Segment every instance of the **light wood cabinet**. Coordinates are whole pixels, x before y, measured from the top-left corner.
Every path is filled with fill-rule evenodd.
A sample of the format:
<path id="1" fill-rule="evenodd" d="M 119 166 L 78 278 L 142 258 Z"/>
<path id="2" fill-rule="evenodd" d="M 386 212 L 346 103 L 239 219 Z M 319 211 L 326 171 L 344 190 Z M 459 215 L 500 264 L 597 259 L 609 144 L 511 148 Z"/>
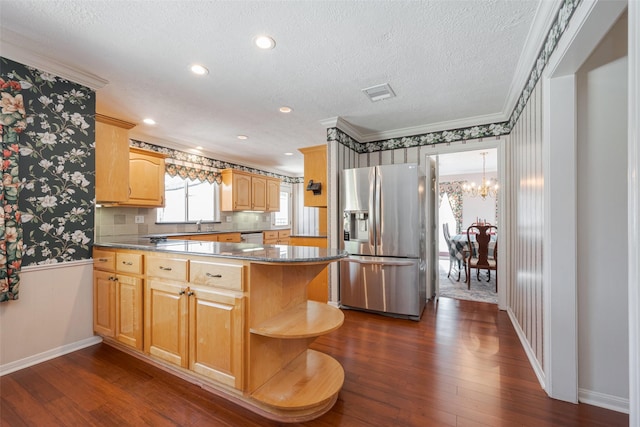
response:
<path id="1" fill-rule="evenodd" d="M 165 159 L 166 155 L 152 151 L 131 147 L 129 154 L 129 199 L 119 204 L 129 206 L 154 207 L 164 207 L 164 197 L 165 187 L 164 183 L 165 169 Z"/>
<path id="2" fill-rule="evenodd" d="M 338 362 L 329 356 L 308 348 L 314 338 L 339 328 L 345 318 L 342 311 L 327 304 L 307 300 L 307 286 L 331 261 L 307 260 L 299 263 L 255 262 L 250 260 L 155 251 L 94 247 L 95 329 L 105 337 L 105 342 L 115 345 L 125 344 L 137 351 L 138 355 L 213 390 L 218 394 L 274 420 L 284 422 L 301 422 L 319 417 L 334 405 L 344 381 L 344 370 Z M 135 329 L 143 310 L 143 335 L 140 339 Z M 272 230 L 281 233 L 289 239 L 289 230 Z M 142 299 L 139 292 L 141 285 L 144 289 Z"/>
<path id="3" fill-rule="evenodd" d="M 304 155 L 304 184 L 305 188 L 304 197 L 304 206 L 313 207 L 327 207 L 327 194 L 328 190 L 327 185 L 327 149 L 326 145 L 317 145 L 319 146 L 306 147 L 298 150 Z M 314 194 L 314 192 L 306 189 L 311 180 L 315 183 L 321 183 L 321 190 L 319 194 Z"/>
<path id="4" fill-rule="evenodd" d="M 135 124 L 96 113 L 95 138 L 95 173 L 95 195 L 97 203 L 115 203 L 128 201 L 129 196 L 129 141 L 128 132 Z"/>
<path id="5" fill-rule="evenodd" d="M 326 267 L 313 279 L 312 279 L 307 287 L 307 295 L 309 300 L 325 303 L 327 303 L 329 295 L 328 282 L 328 267 Z M 290 237 L 290 246 L 307 246 L 327 248 L 327 237 Z"/>
<path id="6" fill-rule="evenodd" d="M 252 207 L 251 210 L 260 211 L 266 211 L 267 207 L 267 182 L 266 178 L 254 175 L 251 178 L 251 203 Z"/>
<path id="7" fill-rule="evenodd" d="M 269 244 L 288 245 L 290 241 L 290 229 L 285 229 L 281 230 L 271 230 L 263 232 L 263 244 Z"/>
<path id="8" fill-rule="evenodd" d="M 275 178 L 271 178 L 242 171 L 231 169 L 226 169 L 221 172 L 222 177 L 221 194 L 221 211 L 264 211 L 268 212 L 279 211 L 279 199 L 280 181 Z M 273 197 L 277 194 L 277 198 Z"/>
<path id="9" fill-rule="evenodd" d="M 242 389 L 244 317 L 244 297 L 238 294 L 223 292 L 209 287 L 192 285 L 187 292 L 189 300 L 189 369 L 224 384 L 238 389 Z"/>
<path id="10" fill-rule="evenodd" d="M 210 286 L 212 284 L 233 289 L 243 289 L 242 264 L 215 263 L 204 261 L 148 256 L 147 271 L 148 280 L 145 289 L 145 351 L 165 361 L 193 371 L 229 386 L 242 389 L 244 326 L 244 294 Z M 191 282 L 186 282 L 189 275 Z"/>
<path id="11" fill-rule="evenodd" d="M 267 193 L 266 210 L 268 212 L 280 212 L 280 180 L 276 178 L 267 178 L 266 183 L 267 188 L 266 193 Z"/>
<path id="12" fill-rule="evenodd" d="M 143 349 L 142 320 L 142 297 L 143 279 L 140 275 L 142 274 L 142 254 L 122 253 L 95 249 L 93 254 L 94 258 L 94 330 L 97 334 L 108 337 L 112 337 L 125 344 L 139 350 Z"/>

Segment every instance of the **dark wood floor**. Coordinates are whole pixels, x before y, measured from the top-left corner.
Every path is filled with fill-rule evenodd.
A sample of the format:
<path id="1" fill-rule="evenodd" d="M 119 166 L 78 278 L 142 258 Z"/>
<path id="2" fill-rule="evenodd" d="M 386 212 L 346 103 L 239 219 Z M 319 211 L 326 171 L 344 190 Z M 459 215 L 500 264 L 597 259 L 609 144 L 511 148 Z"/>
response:
<path id="1" fill-rule="evenodd" d="M 351 311 L 345 311 L 345 324 L 339 330 L 317 339 L 311 347 L 334 356 L 345 368 L 345 383 L 335 407 L 323 417 L 305 424 L 311 426 L 627 426 L 629 416 L 587 405 L 575 405 L 550 399 L 540 388 L 506 313 L 497 311 L 496 305 L 442 298 L 436 309 L 430 302 L 421 321 L 416 322 Z M 4 426 L 273 426 L 279 425 L 214 396 L 204 390 L 106 345 L 99 344 L 0 378 L 0 423 Z"/>

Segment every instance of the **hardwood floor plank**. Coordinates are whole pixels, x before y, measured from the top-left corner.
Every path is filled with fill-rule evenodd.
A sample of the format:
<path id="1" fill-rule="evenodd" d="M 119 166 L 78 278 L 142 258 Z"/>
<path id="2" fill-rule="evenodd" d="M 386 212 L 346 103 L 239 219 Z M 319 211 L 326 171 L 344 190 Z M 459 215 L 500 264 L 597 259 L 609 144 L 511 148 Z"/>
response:
<path id="1" fill-rule="evenodd" d="M 345 322 L 341 328 L 316 340 L 310 348 L 329 354 L 341 363 L 345 371 L 345 383 L 333 408 L 322 417 L 303 424 L 310 427 L 435 426 L 600 426 L 615 427 L 628 425 L 628 415 L 583 404 L 576 405 L 551 399 L 541 388 L 506 313 L 497 310 L 495 305 L 442 298 L 438 304 L 429 303 L 421 320 L 417 322 L 349 310 L 345 311 Z M 0 426 L 221 426 L 276 427 L 282 424 L 265 419 L 134 357 L 104 344 L 100 344 L 0 377 Z"/>

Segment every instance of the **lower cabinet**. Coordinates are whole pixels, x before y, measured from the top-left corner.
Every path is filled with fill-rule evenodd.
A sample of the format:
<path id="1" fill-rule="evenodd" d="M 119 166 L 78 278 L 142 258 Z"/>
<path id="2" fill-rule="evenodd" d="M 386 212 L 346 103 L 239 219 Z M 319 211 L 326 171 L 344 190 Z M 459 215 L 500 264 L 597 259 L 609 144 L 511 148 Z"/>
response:
<path id="1" fill-rule="evenodd" d="M 110 272 L 94 270 L 94 290 L 93 294 L 94 300 L 94 306 L 93 327 L 95 332 L 102 336 L 111 337 L 115 337 L 115 325 L 116 321 L 115 306 L 115 274 Z"/>
<path id="2" fill-rule="evenodd" d="M 116 333 L 115 338 L 119 341 L 123 343 L 139 350 L 143 350 L 143 318 L 142 314 L 143 280 L 139 278 L 120 274 L 116 276 L 116 290 L 115 294 L 116 310 Z"/>
<path id="3" fill-rule="evenodd" d="M 233 293 L 221 292 L 207 287 L 182 284 L 175 284 L 153 279 L 147 281 L 145 292 L 145 351 L 150 354 L 163 360 L 188 369 L 232 387 L 242 389 L 244 297 Z"/>

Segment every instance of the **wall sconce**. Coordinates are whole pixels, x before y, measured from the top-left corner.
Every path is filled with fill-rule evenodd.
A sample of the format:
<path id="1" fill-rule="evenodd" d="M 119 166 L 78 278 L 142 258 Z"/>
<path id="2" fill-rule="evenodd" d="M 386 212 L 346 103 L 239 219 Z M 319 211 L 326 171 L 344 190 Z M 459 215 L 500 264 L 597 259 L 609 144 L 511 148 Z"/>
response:
<path id="1" fill-rule="evenodd" d="M 314 182 L 313 180 L 309 180 L 308 184 L 306 188 L 307 191 L 313 191 L 313 195 L 317 195 L 321 194 L 321 188 L 322 184 L 319 182 Z"/>

